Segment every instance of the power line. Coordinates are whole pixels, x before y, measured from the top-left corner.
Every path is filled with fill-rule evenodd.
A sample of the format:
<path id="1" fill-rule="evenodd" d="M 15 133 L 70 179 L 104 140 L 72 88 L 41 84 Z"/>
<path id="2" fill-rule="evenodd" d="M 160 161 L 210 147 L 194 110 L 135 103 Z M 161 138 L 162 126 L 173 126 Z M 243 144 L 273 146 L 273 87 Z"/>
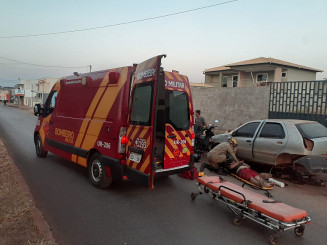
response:
<path id="1" fill-rule="evenodd" d="M 70 69 L 75 68 L 86 68 L 90 66 L 78 66 L 72 67 L 74 66 L 69 67 L 63 66 L 56 66 L 44 65 L 29 63 L 25 62 L 12 59 L 0 56 L 1 59 L 7 60 L 15 62 L 22 64 L 36 66 L 42 67 L 53 68 L 66 68 Z"/>
<path id="2" fill-rule="evenodd" d="M 205 6 L 187 10 L 172 13 L 158 16 L 135 20 L 124 22 L 95 27 L 88 28 L 78 29 L 73 30 L 56 32 L 44 33 L 33 34 L 21 35 L 4 36 L 0 36 L 1 39 L 16 38 L 32 37 L 45 36 L 52 35 L 65 34 L 69 33 L 87 31 L 99 29 L 107 28 L 124 25 L 152 20 L 157 19 L 173 16 L 187 13 L 214 7 L 221 5 L 227 4 L 238 1 L 239 0 L 229 0 L 231 1 L 227 1 L 210 5 Z"/>

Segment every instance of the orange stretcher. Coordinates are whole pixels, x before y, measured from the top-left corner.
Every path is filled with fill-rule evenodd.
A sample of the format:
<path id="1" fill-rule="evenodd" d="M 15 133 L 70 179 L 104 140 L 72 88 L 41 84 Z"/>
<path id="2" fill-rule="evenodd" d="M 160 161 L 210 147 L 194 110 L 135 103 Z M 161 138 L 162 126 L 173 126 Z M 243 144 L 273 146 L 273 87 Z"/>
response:
<path id="1" fill-rule="evenodd" d="M 277 244 L 277 239 L 282 231 L 293 229 L 297 236 L 302 236 L 304 232 L 305 227 L 304 225 L 309 223 L 311 220 L 306 211 L 293 207 L 247 189 L 229 182 L 217 176 L 204 176 L 197 179 L 197 184 L 199 188 L 199 192 L 193 193 L 191 195 L 192 200 L 195 200 L 197 196 L 205 193 L 217 200 L 227 205 L 227 206 L 236 216 L 233 221 L 235 225 L 240 225 L 242 219 L 248 218 L 272 230 L 274 232 L 268 237 L 271 245 Z"/>

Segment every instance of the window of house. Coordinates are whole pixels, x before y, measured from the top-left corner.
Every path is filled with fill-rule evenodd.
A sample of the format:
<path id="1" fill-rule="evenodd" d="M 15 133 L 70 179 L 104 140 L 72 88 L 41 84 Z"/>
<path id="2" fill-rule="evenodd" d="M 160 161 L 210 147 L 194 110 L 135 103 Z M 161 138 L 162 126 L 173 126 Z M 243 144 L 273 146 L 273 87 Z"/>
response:
<path id="1" fill-rule="evenodd" d="M 261 122 L 253 122 L 245 125 L 238 129 L 232 136 L 237 137 L 247 137 L 252 138 L 254 135 L 260 123 Z"/>
<path id="2" fill-rule="evenodd" d="M 261 74 L 257 74 L 257 82 L 267 82 L 268 80 L 268 73 L 259 73 Z"/>
<path id="3" fill-rule="evenodd" d="M 233 75 L 232 78 L 233 83 L 233 87 L 238 87 L 238 75 Z"/>
<path id="4" fill-rule="evenodd" d="M 223 76 L 222 81 L 222 87 L 227 87 L 227 76 Z"/>
<path id="5" fill-rule="evenodd" d="M 285 78 L 287 76 L 287 72 L 285 71 L 283 71 L 282 74 L 282 78 Z"/>
<path id="6" fill-rule="evenodd" d="M 285 137 L 285 133 L 283 128 L 281 124 L 277 123 L 266 123 L 263 127 L 259 137 L 264 138 L 282 139 L 286 138 Z"/>

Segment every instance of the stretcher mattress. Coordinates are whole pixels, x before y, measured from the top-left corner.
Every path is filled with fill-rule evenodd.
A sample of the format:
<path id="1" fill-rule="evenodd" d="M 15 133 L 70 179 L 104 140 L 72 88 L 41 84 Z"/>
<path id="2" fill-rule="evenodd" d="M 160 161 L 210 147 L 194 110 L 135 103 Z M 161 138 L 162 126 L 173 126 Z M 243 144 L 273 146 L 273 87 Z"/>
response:
<path id="1" fill-rule="evenodd" d="M 243 194 L 248 202 L 248 207 L 255 210 L 260 212 L 270 217 L 283 222 L 291 222 L 307 217 L 307 212 L 303 210 L 295 208 L 284 203 L 276 202 L 272 199 L 265 196 L 246 189 L 229 182 L 222 180 L 217 176 L 212 176 L 208 177 L 204 176 L 197 179 L 198 182 L 203 185 L 215 192 L 218 192 L 220 186 L 224 186 L 231 189 Z M 220 194 L 230 199 L 239 203 L 243 203 L 243 197 L 237 193 L 222 187 L 220 190 Z M 267 203 L 263 202 L 264 200 L 269 202 Z"/>
<path id="2" fill-rule="evenodd" d="M 251 182 L 244 179 L 234 174 L 229 174 L 232 176 L 249 185 L 252 187 L 256 188 L 260 188 L 266 190 L 271 190 L 274 188 L 272 187 L 261 187 L 252 183 Z"/>

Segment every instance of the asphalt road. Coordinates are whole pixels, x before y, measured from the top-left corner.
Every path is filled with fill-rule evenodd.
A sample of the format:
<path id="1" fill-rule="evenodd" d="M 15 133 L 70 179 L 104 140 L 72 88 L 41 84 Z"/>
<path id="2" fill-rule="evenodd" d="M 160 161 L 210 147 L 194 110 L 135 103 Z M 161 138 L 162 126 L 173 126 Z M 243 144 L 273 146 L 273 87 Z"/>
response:
<path id="1" fill-rule="evenodd" d="M 198 244 L 267 244 L 270 231 L 263 227 L 249 220 L 244 220 L 241 226 L 234 226 L 232 220 L 234 216 L 226 207 L 206 196 L 199 197 L 193 202 L 190 198 L 190 193 L 196 191 L 195 182 L 173 176 L 156 181 L 154 191 L 129 181 L 114 185 L 106 190 L 100 190 L 95 188 L 89 183 L 86 169 L 62 159 L 50 153 L 46 159 L 37 158 L 34 151 L 33 134 L 36 118 L 28 111 L 0 105 L 0 134 L 15 162 L 18 166 L 30 188 L 37 206 L 43 213 L 52 230 L 55 240 L 60 244 L 152 244 L 183 244 L 187 245 Z M 279 240 L 279 244 L 326 244 L 327 220 L 327 188 L 320 187 L 302 186 L 291 184 L 283 189 L 276 187 L 272 193 L 276 199 L 299 208 L 306 209 L 313 220 L 311 224 L 307 226 L 303 237 L 297 238 L 292 231 L 284 232 Z M 239 184 L 235 179 L 230 180 Z"/>

